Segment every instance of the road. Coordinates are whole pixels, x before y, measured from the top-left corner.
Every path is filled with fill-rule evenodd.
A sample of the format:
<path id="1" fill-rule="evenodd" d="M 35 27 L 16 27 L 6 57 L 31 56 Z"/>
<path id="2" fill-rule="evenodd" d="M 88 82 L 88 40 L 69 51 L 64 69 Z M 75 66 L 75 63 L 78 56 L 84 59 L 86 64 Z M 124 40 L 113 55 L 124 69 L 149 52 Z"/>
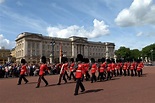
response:
<path id="1" fill-rule="evenodd" d="M 36 86 L 38 77 L 28 77 L 26 78 L 30 81 L 29 82 L 28 84 L 24 84 L 22 81 L 22 85 L 17 85 L 18 78 L 2 79 L 0 79 L 0 103 L 155 103 L 155 66 L 148 66 L 144 68 L 142 77 L 132 77 L 128 76 L 124 77 L 125 76 L 117 77 L 113 78 L 113 80 L 101 82 L 90 83 L 90 81 L 84 81 L 83 83 L 86 89 L 85 93 L 80 93 L 80 89 L 79 91 L 79 95 L 75 96 L 74 97 L 75 82 L 71 80 L 66 85 L 62 79 L 62 85 L 56 85 L 58 81 L 58 75 L 54 75 L 46 76 L 45 77 L 49 83 L 49 86 L 45 87 L 44 86 L 44 82 L 41 82 L 41 84 L 40 88 L 35 88 Z"/>

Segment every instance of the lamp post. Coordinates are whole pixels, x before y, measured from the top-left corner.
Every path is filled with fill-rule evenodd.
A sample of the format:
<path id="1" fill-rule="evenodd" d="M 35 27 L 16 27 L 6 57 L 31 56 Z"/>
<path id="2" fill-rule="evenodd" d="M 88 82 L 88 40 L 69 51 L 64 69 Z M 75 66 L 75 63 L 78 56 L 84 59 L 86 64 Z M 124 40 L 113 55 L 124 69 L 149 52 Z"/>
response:
<path id="1" fill-rule="evenodd" d="M 53 39 L 51 43 L 52 49 L 52 56 L 51 54 L 52 60 L 52 64 L 54 61 L 54 51 L 55 41 Z"/>
<path id="2" fill-rule="evenodd" d="M 151 51 L 151 59 L 153 62 L 153 49 L 149 51 Z"/>

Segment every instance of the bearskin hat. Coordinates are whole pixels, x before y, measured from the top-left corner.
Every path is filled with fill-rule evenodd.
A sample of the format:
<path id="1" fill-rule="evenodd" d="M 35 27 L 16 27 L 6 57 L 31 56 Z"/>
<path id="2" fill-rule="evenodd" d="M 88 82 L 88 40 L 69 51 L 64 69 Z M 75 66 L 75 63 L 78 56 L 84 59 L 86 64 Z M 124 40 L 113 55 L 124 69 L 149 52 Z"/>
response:
<path id="1" fill-rule="evenodd" d="M 91 63 L 95 63 L 95 59 L 93 58 L 91 58 Z"/>
<path id="2" fill-rule="evenodd" d="M 69 62 L 68 61 L 67 57 L 62 57 L 61 60 L 62 64 L 63 63 Z"/>
<path id="3" fill-rule="evenodd" d="M 73 62 L 74 62 L 74 58 L 71 58 L 70 61 Z"/>
<path id="4" fill-rule="evenodd" d="M 89 63 L 89 59 L 87 58 L 85 58 L 85 63 Z"/>
<path id="5" fill-rule="evenodd" d="M 46 57 L 44 56 L 41 57 L 41 62 L 44 63 L 46 63 Z"/>
<path id="6" fill-rule="evenodd" d="M 26 60 L 25 59 L 21 59 L 21 63 L 25 64 L 26 62 Z"/>
<path id="7" fill-rule="evenodd" d="M 80 61 L 82 62 L 83 60 L 83 55 L 82 54 L 78 54 L 77 57 L 78 58 L 75 60 Z"/>
<path id="8" fill-rule="evenodd" d="M 101 61 L 102 63 L 105 62 L 105 58 L 101 58 Z"/>

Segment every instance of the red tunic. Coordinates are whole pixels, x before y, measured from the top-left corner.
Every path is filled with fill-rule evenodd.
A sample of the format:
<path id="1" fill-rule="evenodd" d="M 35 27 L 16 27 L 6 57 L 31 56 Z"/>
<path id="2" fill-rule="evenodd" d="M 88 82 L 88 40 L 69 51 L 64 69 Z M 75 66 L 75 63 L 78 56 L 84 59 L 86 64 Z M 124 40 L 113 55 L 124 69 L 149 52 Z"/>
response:
<path id="1" fill-rule="evenodd" d="M 21 68 L 20 75 L 24 75 L 27 71 L 26 65 L 23 65 Z"/>
<path id="2" fill-rule="evenodd" d="M 140 71 L 144 66 L 142 62 L 140 62 L 137 67 L 137 71 Z"/>
<path id="3" fill-rule="evenodd" d="M 74 67 L 75 63 L 71 63 L 70 67 L 70 71 L 73 72 L 74 71 Z"/>
<path id="4" fill-rule="evenodd" d="M 110 62 L 107 67 L 107 72 L 110 72 L 112 67 L 112 64 Z"/>
<path id="5" fill-rule="evenodd" d="M 133 62 L 132 64 L 131 62 L 130 70 L 134 70 L 135 68 L 135 62 Z"/>
<path id="6" fill-rule="evenodd" d="M 92 63 L 91 72 L 91 73 L 95 73 L 97 69 L 97 65 L 94 63 L 93 65 Z"/>
<path id="7" fill-rule="evenodd" d="M 115 63 L 112 63 L 111 65 L 111 69 L 114 71 L 116 66 Z"/>
<path id="8" fill-rule="evenodd" d="M 106 68 L 106 62 L 105 62 L 101 64 L 99 70 L 100 73 L 103 73 Z"/>
<path id="9" fill-rule="evenodd" d="M 84 66 L 81 62 L 79 65 L 78 63 L 78 67 L 76 71 L 76 78 L 82 78 L 83 72 L 82 74 L 82 70 L 84 70 Z"/>
<path id="10" fill-rule="evenodd" d="M 40 76 L 44 75 L 46 70 L 48 70 L 48 68 L 46 64 L 41 64 L 39 74 Z"/>
<path id="11" fill-rule="evenodd" d="M 123 68 L 123 70 L 126 70 L 128 65 L 126 64 L 128 63 L 124 63 Z"/>

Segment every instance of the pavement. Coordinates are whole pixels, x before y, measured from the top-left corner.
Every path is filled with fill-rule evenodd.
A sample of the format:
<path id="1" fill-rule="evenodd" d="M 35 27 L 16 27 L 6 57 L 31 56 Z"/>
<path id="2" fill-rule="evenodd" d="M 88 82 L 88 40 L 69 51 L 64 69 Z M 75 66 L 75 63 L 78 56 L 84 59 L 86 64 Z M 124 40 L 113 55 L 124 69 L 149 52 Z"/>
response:
<path id="1" fill-rule="evenodd" d="M 56 85 L 58 81 L 58 75 L 53 75 L 45 76 L 46 80 L 49 82 L 49 86 L 45 87 L 45 83 L 41 81 L 41 85 L 40 88 L 35 88 L 37 83 L 38 76 L 32 77 L 25 77 L 29 80 L 28 84 L 24 84 L 24 81 L 22 81 L 22 85 L 17 85 L 18 78 L 16 78 L 0 79 L 0 103 L 155 103 L 155 66 L 145 66 L 143 70 L 143 76 L 141 77 L 133 77 L 129 76 L 123 77 L 125 76 L 118 77 L 114 77 L 112 80 L 108 81 L 90 83 L 90 81 L 84 81 L 83 83 L 85 87 L 86 91 L 84 93 L 80 93 L 80 89 L 79 91 L 79 95 L 75 96 L 74 97 L 75 82 L 72 80 L 66 84 L 65 85 L 63 79 L 61 85 Z"/>

